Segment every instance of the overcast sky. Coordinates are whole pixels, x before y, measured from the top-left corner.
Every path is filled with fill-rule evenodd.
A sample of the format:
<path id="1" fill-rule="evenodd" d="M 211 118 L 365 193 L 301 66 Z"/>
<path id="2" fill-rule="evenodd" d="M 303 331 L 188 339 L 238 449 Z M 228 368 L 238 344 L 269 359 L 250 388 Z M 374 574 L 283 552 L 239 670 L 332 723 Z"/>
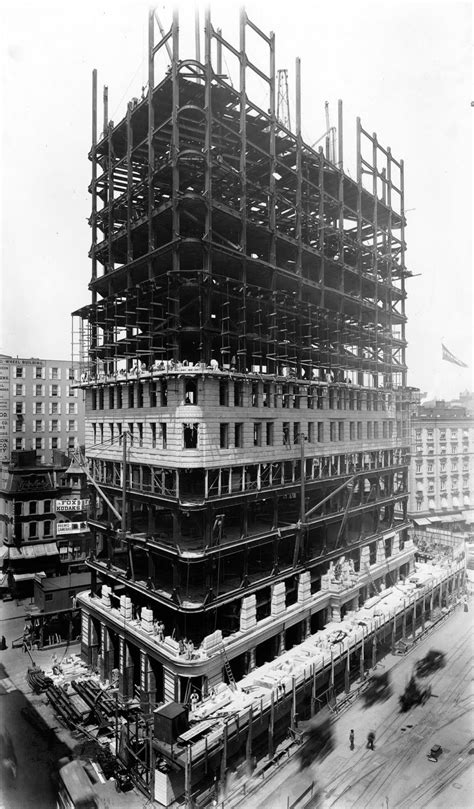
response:
<path id="1" fill-rule="evenodd" d="M 290 103 L 294 104 L 295 57 L 302 59 L 302 119 L 304 139 L 313 144 L 325 131 L 324 104 L 328 100 L 333 124 L 337 123 L 337 98 L 344 101 L 344 158 L 350 174 L 355 177 L 355 119 L 359 115 L 366 131 L 376 132 L 382 145 L 391 147 L 394 158 L 405 160 L 405 202 L 407 213 L 407 265 L 416 277 L 408 281 L 408 346 L 409 383 L 429 393 L 450 398 L 473 386 L 472 261 L 472 140 L 471 3 L 460 0 L 378 0 L 329 3 L 316 0 L 248 0 L 247 14 L 264 32 L 276 32 L 276 68 L 288 68 Z M 146 81 L 147 3 L 140 0 L 89 0 L 74 4 L 56 0 L 18 3 L 5 0 L 1 5 L 2 53 L 2 293 L 0 353 L 63 359 L 70 358 L 71 311 L 91 301 L 87 286 L 91 272 L 88 256 L 91 165 L 87 157 L 91 142 L 91 71 L 98 68 L 99 93 L 103 84 L 109 85 L 109 118 L 120 121 L 130 97 L 139 96 Z M 216 2 L 211 5 L 212 21 L 229 41 L 238 45 L 238 3 Z M 467 370 L 441 361 L 441 341 L 470 366 Z M 181 5 L 183 34 L 193 15 L 191 2 Z M 168 28 L 171 4 L 156 4 L 162 23 Z M 189 32 L 189 47 L 182 46 L 181 56 L 192 55 L 193 43 Z M 260 90 L 256 90 L 256 104 L 267 106 Z M 232 75 L 233 65 L 223 65 Z"/>

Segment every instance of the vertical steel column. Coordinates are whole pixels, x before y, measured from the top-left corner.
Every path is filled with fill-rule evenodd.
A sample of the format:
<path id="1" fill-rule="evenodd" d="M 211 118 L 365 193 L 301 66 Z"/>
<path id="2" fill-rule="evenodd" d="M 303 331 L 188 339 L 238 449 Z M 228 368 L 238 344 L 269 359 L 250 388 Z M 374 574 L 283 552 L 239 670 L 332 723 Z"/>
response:
<path id="1" fill-rule="evenodd" d="M 269 724 L 268 729 L 268 756 L 273 759 L 274 751 L 274 724 L 275 718 L 274 695 L 272 690 L 270 696 L 271 697 L 270 712 Z"/>
<path id="2" fill-rule="evenodd" d="M 242 302 L 241 309 L 238 360 L 238 371 L 245 371 L 247 363 L 247 311 L 246 300 L 247 268 L 246 264 L 247 248 L 247 167 L 246 159 L 247 143 L 246 96 L 246 55 L 245 51 L 246 41 L 246 11 L 242 9 L 240 13 L 240 50 L 239 54 L 240 76 L 240 177 L 241 184 L 240 205 L 240 218 L 241 224 L 240 245 L 242 256 L 242 285 L 241 298 Z"/>
<path id="3" fill-rule="evenodd" d="M 389 146 L 387 149 L 387 181 L 386 185 L 387 191 L 388 220 L 387 227 L 387 243 L 385 253 L 388 254 L 388 276 L 385 283 L 389 285 L 386 304 L 386 311 L 388 314 L 388 329 L 390 333 L 388 349 L 386 349 L 386 357 L 389 357 L 390 369 L 388 374 L 390 387 L 394 385 L 393 374 L 393 297 L 392 293 L 393 285 L 393 246 L 392 223 L 392 176 L 391 172 L 392 164 L 391 150 Z"/>
<path id="4" fill-rule="evenodd" d="M 103 90 L 103 124 L 102 137 L 104 137 L 107 131 L 108 119 L 108 86 L 104 85 Z"/>
<path id="5" fill-rule="evenodd" d="M 312 665 L 312 689 L 311 694 L 310 713 L 311 719 L 314 715 L 316 706 L 317 682 L 316 665 L 314 662 Z"/>
<path id="6" fill-rule="evenodd" d="M 97 71 L 95 68 L 92 73 L 92 150 L 91 154 L 92 160 L 92 179 L 91 186 L 92 206 L 91 219 L 92 241 L 91 251 L 92 265 L 92 280 L 97 279 L 97 261 L 95 253 L 97 242 L 97 190 L 96 186 L 97 180 L 97 83 Z M 97 300 L 97 294 L 94 290 L 92 293 L 92 301 L 94 305 Z"/>
<path id="7" fill-rule="evenodd" d="M 362 172 L 361 137 L 361 121 L 358 116 L 356 124 L 357 154 L 357 234 L 358 254 L 357 265 L 359 278 L 358 295 L 359 300 L 362 300 L 362 279 L 363 277 L 362 266 Z M 357 371 L 357 383 L 363 386 L 363 356 L 362 327 L 359 327 L 359 332 L 357 344 L 357 352 L 359 360 Z M 359 304 L 359 311 L 361 316 L 361 307 Z M 362 317 L 360 321 L 362 324 Z"/>
<path id="8" fill-rule="evenodd" d="M 343 171 L 343 103 L 340 98 L 338 101 L 338 167 L 341 172 Z"/>
<path id="9" fill-rule="evenodd" d="M 249 774 L 253 771 L 252 752 L 252 746 L 253 724 L 253 708 L 251 705 L 249 709 L 248 720 L 248 728 L 246 742 L 246 762 Z"/>
<path id="10" fill-rule="evenodd" d="M 269 166 L 269 192 L 268 211 L 270 236 L 269 261 L 271 265 L 276 265 L 276 215 L 275 204 L 276 182 L 275 171 L 276 173 L 276 110 L 275 87 L 275 36 L 273 32 L 270 35 L 270 89 L 269 104 L 270 124 L 269 155 L 270 159 Z M 272 290 L 276 279 L 276 273 L 275 272 L 272 279 Z M 273 349 L 275 352 L 275 345 Z"/>
<path id="11" fill-rule="evenodd" d="M 108 207 L 107 244 L 108 248 L 107 267 L 107 272 L 111 272 L 114 266 L 113 255 L 113 217 L 114 195 L 114 171 L 113 162 L 114 154 L 112 137 L 113 131 L 113 122 L 108 122 L 107 139 L 108 152 L 107 163 L 107 201 Z"/>
<path id="12" fill-rule="evenodd" d="M 171 198 L 172 202 L 172 265 L 171 292 L 173 299 L 174 318 L 172 318 L 173 330 L 171 340 L 173 360 L 179 360 L 178 341 L 178 333 L 180 322 L 180 304 L 178 278 L 180 267 L 180 214 L 179 205 L 180 183 L 179 156 L 180 145 L 179 128 L 180 86 L 179 63 L 179 19 L 178 10 L 175 6 L 173 10 L 172 29 L 172 51 L 171 74 L 172 79 L 171 142 L 172 190 Z"/>
<path id="13" fill-rule="evenodd" d="M 154 114 L 153 101 L 154 79 L 154 57 L 155 53 L 154 44 L 154 12 L 152 8 L 149 12 L 148 29 L 148 123 L 147 139 L 148 159 L 147 185 L 148 185 L 147 213 L 148 217 L 148 251 L 151 252 L 154 248 L 153 222 L 154 196 L 154 176 L 155 156 L 153 135 L 154 133 Z"/>
<path id="14" fill-rule="evenodd" d="M 401 335 L 403 344 L 401 349 L 402 359 L 402 365 L 405 366 L 406 360 L 406 349 L 405 345 L 406 335 L 405 310 L 406 310 L 405 303 L 406 286 L 405 281 L 405 254 L 406 250 L 405 239 L 405 219 L 404 196 L 404 161 L 400 159 L 400 185 L 401 231 L 400 235 L 401 245 L 400 261 L 401 271 L 401 290 L 402 294 L 401 305 L 402 322 L 401 325 Z M 406 387 L 407 381 L 407 372 L 404 368 L 402 371 L 402 387 Z"/>
<path id="15" fill-rule="evenodd" d="M 204 265 L 205 273 L 210 280 L 212 273 L 212 230 L 213 226 L 212 215 L 213 194 L 212 175 L 212 79 L 211 46 L 212 30 L 209 7 L 205 12 L 205 87 L 204 96 L 205 130 L 204 150 L 205 158 L 205 184 L 204 189 L 205 211 L 205 223 L 203 243 L 204 247 Z M 210 361 L 212 352 L 211 337 L 207 327 L 210 319 L 212 307 L 212 284 L 208 283 L 200 286 L 202 320 L 200 326 L 201 359 L 208 365 Z"/>
<path id="16" fill-rule="evenodd" d="M 378 297 L 379 293 L 378 270 L 378 194 L 377 184 L 378 178 L 377 159 L 378 155 L 377 146 L 377 136 L 374 131 L 372 144 L 373 176 L 372 189 L 374 197 L 373 210 L 373 232 L 374 236 L 373 249 L 373 272 L 375 277 L 374 328 L 374 370 L 373 374 L 374 387 L 379 387 L 378 372 L 378 334 L 379 318 Z"/>
<path id="17" fill-rule="evenodd" d="M 126 227 L 127 249 L 127 264 L 133 260 L 131 231 L 132 209 L 132 186 L 133 182 L 132 159 L 132 128 L 131 124 L 132 104 L 128 101 L 126 117 L 126 135 L 127 139 L 126 150 L 127 176 L 127 218 Z"/>

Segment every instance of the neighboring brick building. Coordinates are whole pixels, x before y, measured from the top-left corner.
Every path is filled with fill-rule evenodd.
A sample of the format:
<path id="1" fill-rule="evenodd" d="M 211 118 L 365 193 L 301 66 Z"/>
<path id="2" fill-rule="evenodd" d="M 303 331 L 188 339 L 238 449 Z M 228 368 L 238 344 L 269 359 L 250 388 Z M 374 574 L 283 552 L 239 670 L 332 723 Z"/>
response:
<path id="1" fill-rule="evenodd" d="M 432 523 L 452 525 L 458 523 L 460 528 L 470 524 L 473 516 L 474 472 L 474 418 L 468 414 L 467 409 L 444 401 L 437 401 L 420 407 L 411 424 L 412 461 L 410 467 L 410 485 L 409 512 L 418 526 L 425 526 Z"/>
<path id="2" fill-rule="evenodd" d="M 84 444 L 84 403 L 82 393 L 72 386 L 78 378 L 77 368 L 70 361 L 33 358 L 23 358 L 0 355 L 0 461 L 9 461 L 11 451 L 35 450 L 41 463 L 51 463 L 53 450 L 70 451 Z"/>

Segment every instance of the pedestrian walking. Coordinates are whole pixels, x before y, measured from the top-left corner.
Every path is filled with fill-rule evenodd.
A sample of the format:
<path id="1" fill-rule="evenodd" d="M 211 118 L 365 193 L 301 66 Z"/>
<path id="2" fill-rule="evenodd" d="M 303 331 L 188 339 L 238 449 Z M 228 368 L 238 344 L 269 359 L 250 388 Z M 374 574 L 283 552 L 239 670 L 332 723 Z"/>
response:
<path id="1" fill-rule="evenodd" d="M 352 728 L 350 731 L 349 738 L 350 746 L 350 750 L 354 750 L 354 744 L 355 736 L 354 731 Z"/>
<path id="2" fill-rule="evenodd" d="M 375 733 L 372 731 L 368 733 L 367 740 L 367 746 L 366 744 L 367 749 L 374 750 Z"/>

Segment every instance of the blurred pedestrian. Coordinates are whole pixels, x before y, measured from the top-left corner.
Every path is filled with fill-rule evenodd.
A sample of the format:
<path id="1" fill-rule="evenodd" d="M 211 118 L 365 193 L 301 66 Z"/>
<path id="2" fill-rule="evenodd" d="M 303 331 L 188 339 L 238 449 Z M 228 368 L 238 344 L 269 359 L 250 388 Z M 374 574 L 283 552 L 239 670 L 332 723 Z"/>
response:
<path id="1" fill-rule="evenodd" d="M 352 728 L 350 731 L 349 738 L 350 746 L 350 750 L 354 750 L 354 744 L 355 736 L 354 731 Z"/>
<path id="2" fill-rule="evenodd" d="M 374 750 L 375 733 L 372 731 L 370 731 L 367 737 L 367 746 L 366 744 L 367 749 Z"/>

